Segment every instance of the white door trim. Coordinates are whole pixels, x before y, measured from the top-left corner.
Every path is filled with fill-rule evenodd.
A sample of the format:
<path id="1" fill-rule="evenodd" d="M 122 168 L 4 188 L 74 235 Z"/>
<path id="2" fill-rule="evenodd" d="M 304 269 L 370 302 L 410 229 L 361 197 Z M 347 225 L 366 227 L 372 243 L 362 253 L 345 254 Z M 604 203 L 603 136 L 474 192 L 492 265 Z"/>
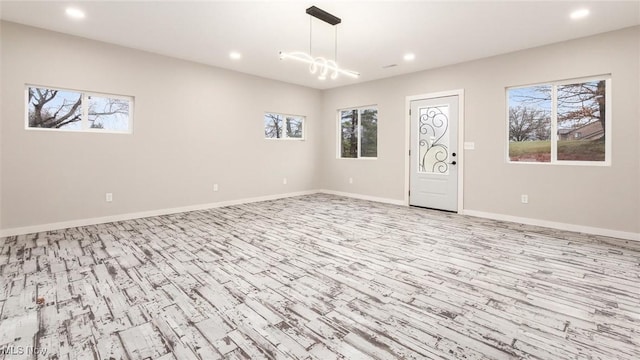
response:
<path id="1" fill-rule="evenodd" d="M 409 207 L 410 165 L 410 161 L 409 152 L 411 148 L 410 136 L 411 122 L 410 110 L 412 101 L 437 98 L 451 96 L 458 96 L 458 155 L 458 207 L 458 214 L 464 210 L 463 193 L 464 152 L 463 148 L 464 144 L 464 89 L 454 90 L 406 96 L 405 109 L 405 171 L 404 204 Z"/>

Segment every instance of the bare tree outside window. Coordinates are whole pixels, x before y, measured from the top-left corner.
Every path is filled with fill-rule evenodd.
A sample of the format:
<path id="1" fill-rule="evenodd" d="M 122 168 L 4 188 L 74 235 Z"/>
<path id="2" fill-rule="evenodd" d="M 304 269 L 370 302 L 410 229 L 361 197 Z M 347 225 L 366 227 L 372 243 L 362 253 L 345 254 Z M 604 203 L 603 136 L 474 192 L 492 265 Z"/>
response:
<path id="1" fill-rule="evenodd" d="M 264 113 L 264 130 L 265 138 L 270 139 L 292 139 L 303 140 L 304 136 L 304 125 L 305 117 L 293 115 L 286 115 L 274 113 Z"/>
<path id="2" fill-rule="evenodd" d="M 270 113 L 266 113 L 264 116 L 264 128 L 265 138 L 282 138 L 283 119 L 282 115 Z"/>
<path id="3" fill-rule="evenodd" d="M 28 106 L 29 110 L 28 117 L 29 127 L 34 128 L 53 128 L 80 129 L 80 121 L 82 118 L 82 93 L 42 88 L 34 88 L 30 87 L 28 90 Z"/>
<path id="4" fill-rule="evenodd" d="M 550 139 L 550 124 L 551 120 L 549 115 L 540 109 L 532 107 L 519 106 L 509 107 L 509 133 L 510 141 L 518 142 L 527 141 L 534 141 L 538 140 L 547 141 Z"/>
<path id="5" fill-rule="evenodd" d="M 125 131 L 128 127 L 129 101 L 125 100 L 105 97 L 93 96 L 88 96 L 88 119 L 90 128 L 95 128 L 112 130 L 117 131 Z"/>
<path id="6" fill-rule="evenodd" d="M 606 115 L 606 94 L 607 80 L 599 79 L 591 81 L 577 81 L 573 83 L 541 85 L 529 87 L 508 89 L 509 111 L 509 157 L 511 161 L 550 162 L 552 157 L 551 135 L 552 121 L 557 130 L 555 158 L 559 161 L 605 161 L 607 120 Z"/>
<path id="7" fill-rule="evenodd" d="M 605 161 L 606 122 L 606 84 L 603 80 L 558 86 L 558 160 L 585 161 Z"/>
<path id="8" fill-rule="evenodd" d="M 303 119 L 300 117 L 286 117 L 286 132 L 288 138 L 303 138 Z"/>
<path id="9" fill-rule="evenodd" d="M 28 87 L 27 107 L 28 111 L 28 128 L 40 128 L 70 130 L 104 130 L 116 132 L 128 132 L 130 128 L 130 105 L 132 100 L 124 97 L 104 95 L 96 95 L 67 90 L 54 89 L 37 87 Z"/>
<path id="10" fill-rule="evenodd" d="M 550 97 L 552 90 L 551 85 L 544 85 L 531 87 L 511 89 L 508 92 L 509 107 L 508 111 L 509 123 L 509 157 L 511 161 L 551 162 L 551 144 L 550 140 L 551 130 L 551 112 L 552 102 Z M 535 101 L 530 100 L 535 98 Z"/>

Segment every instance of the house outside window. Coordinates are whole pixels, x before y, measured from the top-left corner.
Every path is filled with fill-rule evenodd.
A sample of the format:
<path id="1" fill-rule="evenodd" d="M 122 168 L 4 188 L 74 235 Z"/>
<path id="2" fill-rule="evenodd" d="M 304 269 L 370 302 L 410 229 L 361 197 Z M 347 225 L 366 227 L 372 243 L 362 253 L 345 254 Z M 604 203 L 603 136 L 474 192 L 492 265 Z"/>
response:
<path id="1" fill-rule="evenodd" d="M 533 163 L 546 163 L 572 165 L 610 165 L 611 149 L 611 82 L 610 75 L 541 84 L 507 88 L 508 162 Z"/>

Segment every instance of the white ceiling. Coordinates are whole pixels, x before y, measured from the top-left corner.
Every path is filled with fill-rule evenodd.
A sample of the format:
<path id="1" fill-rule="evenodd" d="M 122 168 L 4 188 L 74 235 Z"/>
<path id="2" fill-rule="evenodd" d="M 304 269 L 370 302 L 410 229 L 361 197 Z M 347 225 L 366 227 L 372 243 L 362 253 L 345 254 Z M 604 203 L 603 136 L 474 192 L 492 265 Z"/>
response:
<path id="1" fill-rule="evenodd" d="M 586 36 L 640 24 L 640 0 L 632 1 L 336 1 L 125 1 L 0 1 L 0 18 L 6 20 L 152 52 L 320 89 L 324 89 L 393 76 L 442 66 Z M 341 67 L 361 72 L 359 80 L 342 76 L 336 80 L 320 80 L 310 75 L 305 64 L 279 59 L 279 51 L 308 50 L 310 18 L 304 10 L 311 5 L 315 5 L 341 18 L 343 23 L 338 26 L 338 62 Z M 334 27 L 314 19 L 313 26 L 314 54 L 332 58 Z M 86 13 L 86 19 L 72 20 L 64 14 L 68 6 L 78 7 Z M 587 7 L 591 13 L 590 17 L 577 21 L 569 19 L 570 11 Z M 402 56 L 408 52 L 416 53 L 416 60 L 406 63 Z M 229 52 L 234 50 L 243 54 L 242 60 L 229 59 Z M 398 64 L 386 70 L 382 66 Z"/>

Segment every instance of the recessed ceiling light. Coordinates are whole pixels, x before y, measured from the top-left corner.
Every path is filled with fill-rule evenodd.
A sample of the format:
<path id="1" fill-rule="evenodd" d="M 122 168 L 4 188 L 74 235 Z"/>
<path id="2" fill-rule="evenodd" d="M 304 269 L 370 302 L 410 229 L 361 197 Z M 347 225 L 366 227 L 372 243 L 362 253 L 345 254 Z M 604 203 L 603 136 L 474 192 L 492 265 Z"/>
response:
<path id="1" fill-rule="evenodd" d="M 585 17 L 589 15 L 590 12 L 589 9 L 580 9 L 575 11 L 574 11 L 570 14 L 570 18 L 575 20 L 576 19 L 580 19 Z"/>
<path id="2" fill-rule="evenodd" d="M 68 16 L 75 19 L 81 19 L 85 18 L 85 14 L 82 10 L 75 8 L 71 8 L 67 8 L 66 11 L 65 11 Z"/>
<path id="3" fill-rule="evenodd" d="M 229 53 L 229 57 L 234 60 L 238 60 L 242 58 L 242 54 L 238 52 L 233 51 Z"/>
<path id="4" fill-rule="evenodd" d="M 405 61 L 413 61 L 415 58 L 415 54 L 411 53 L 406 53 L 408 54 L 405 54 L 403 58 L 404 58 Z"/>

